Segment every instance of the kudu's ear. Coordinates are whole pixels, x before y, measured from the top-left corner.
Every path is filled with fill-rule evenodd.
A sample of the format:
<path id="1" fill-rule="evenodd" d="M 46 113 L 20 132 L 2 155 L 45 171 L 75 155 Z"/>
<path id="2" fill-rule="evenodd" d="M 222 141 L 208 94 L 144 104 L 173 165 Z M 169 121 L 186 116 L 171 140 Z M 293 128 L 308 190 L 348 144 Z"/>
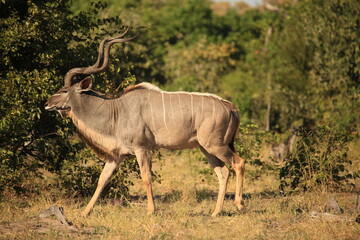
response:
<path id="1" fill-rule="evenodd" d="M 91 90 L 92 84 L 92 79 L 89 75 L 89 77 L 87 77 L 80 82 L 79 85 L 78 89 L 77 90 L 78 92 L 82 92 Z"/>

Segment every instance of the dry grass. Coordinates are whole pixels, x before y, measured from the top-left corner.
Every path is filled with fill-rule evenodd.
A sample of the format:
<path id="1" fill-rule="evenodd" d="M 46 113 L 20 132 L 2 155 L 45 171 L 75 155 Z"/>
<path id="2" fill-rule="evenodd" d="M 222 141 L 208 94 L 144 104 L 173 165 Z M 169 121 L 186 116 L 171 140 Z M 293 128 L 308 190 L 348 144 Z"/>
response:
<path id="1" fill-rule="evenodd" d="M 46 193 L 43 196 L 31 199 L 22 199 L 18 197 L 11 199 L 3 200 L 0 204 L 0 239 L 173 239 L 318 239 L 357 239 L 360 235 L 360 224 L 355 222 L 355 218 L 360 212 L 355 210 L 354 199 L 354 194 L 348 193 L 340 193 L 336 195 L 340 205 L 345 210 L 336 220 L 314 219 L 309 214 L 311 210 L 321 211 L 326 201 L 326 193 L 310 193 L 288 197 L 282 197 L 277 194 L 278 181 L 273 171 L 259 166 L 247 166 L 247 172 L 245 186 L 246 200 L 246 211 L 238 213 L 232 201 L 234 186 L 234 178 L 229 185 L 227 198 L 224 208 L 224 213 L 219 217 L 211 218 L 210 214 L 215 206 L 217 187 L 216 177 L 198 173 L 209 166 L 194 159 L 191 153 L 178 156 L 172 155 L 164 157 L 167 159 L 161 168 L 159 162 L 154 162 L 154 167 L 162 177 L 162 184 L 155 183 L 154 186 L 158 211 L 154 216 L 146 216 L 146 201 L 141 181 L 135 179 L 135 184 L 131 189 L 131 194 L 136 197 L 128 200 L 127 204 L 114 204 L 114 201 L 107 199 L 100 200 L 91 216 L 87 218 L 79 217 L 88 199 L 68 199 L 51 195 Z M 52 227 L 48 230 L 40 233 L 26 221 L 43 210 L 55 204 L 64 207 L 67 219 L 81 230 L 74 232 Z M 10 223 L 18 223 L 16 227 L 10 228 Z"/>

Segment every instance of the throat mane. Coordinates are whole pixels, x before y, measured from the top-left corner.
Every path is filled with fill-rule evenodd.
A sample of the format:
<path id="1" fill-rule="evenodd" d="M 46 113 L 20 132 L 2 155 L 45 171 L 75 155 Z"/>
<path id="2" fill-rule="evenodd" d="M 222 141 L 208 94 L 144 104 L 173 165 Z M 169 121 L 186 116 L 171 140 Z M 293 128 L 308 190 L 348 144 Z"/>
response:
<path id="1" fill-rule="evenodd" d="M 119 148 L 116 139 L 113 137 L 104 135 L 89 127 L 86 123 L 81 120 L 70 110 L 69 115 L 70 119 L 71 118 L 77 129 L 77 132 L 80 138 L 82 138 L 86 143 L 101 159 L 105 160 L 105 159 L 113 161 L 119 158 L 120 154 Z"/>

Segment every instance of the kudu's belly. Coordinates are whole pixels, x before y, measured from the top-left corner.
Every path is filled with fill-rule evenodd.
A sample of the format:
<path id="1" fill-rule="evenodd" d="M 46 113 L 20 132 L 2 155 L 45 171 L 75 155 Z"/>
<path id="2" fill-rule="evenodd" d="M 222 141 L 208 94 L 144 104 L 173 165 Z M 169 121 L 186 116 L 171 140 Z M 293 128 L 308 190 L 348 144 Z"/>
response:
<path id="1" fill-rule="evenodd" d="M 197 132 L 192 132 L 187 129 L 183 129 L 173 130 L 172 131 L 165 129 L 163 129 L 154 134 L 155 138 L 156 146 L 158 148 L 162 148 L 178 150 L 197 147 L 199 145 L 197 140 L 196 133 Z"/>

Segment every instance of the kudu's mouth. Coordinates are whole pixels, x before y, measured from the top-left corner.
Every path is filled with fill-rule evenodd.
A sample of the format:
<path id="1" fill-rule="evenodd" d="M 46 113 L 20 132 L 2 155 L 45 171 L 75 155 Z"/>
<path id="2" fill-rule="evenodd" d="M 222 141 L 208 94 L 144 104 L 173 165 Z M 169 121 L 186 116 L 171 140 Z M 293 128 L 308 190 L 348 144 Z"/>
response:
<path id="1" fill-rule="evenodd" d="M 55 107 L 52 107 L 45 105 L 45 110 L 49 111 L 53 111 L 56 110 Z"/>
<path id="2" fill-rule="evenodd" d="M 60 107 L 62 108 L 54 106 L 49 106 L 46 102 L 45 106 L 45 110 L 50 111 L 65 111 L 70 110 L 70 107 Z"/>

